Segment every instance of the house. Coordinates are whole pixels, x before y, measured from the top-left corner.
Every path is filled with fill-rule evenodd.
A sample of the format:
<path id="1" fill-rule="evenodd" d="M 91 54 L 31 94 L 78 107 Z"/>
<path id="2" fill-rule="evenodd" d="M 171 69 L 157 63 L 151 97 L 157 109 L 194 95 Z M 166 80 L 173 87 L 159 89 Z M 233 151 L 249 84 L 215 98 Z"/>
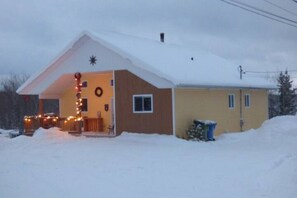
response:
<path id="1" fill-rule="evenodd" d="M 268 90 L 274 86 L 264 80 L 244 77 L 241 80 L 238 66 L 210 53 L 197 49 L 181 47 L 181 46 L 164 43 L 164 33 L 161 34 L 161 41 L 157 41 L 109 32 L 92 33 L 88 32 L 83 32 L 43 70 L 26 81 L 17 91 L 20 95 L 35 94 L 41 99 L 59 99 L 60 117 L 76 116 L 76 105 L 75 74 L 80 74 L 81 92 L 82 116 L 85 121 L 100 118 L 99 125 L 99 131 L 107 131 L 112 129 L 119 136 L 123 131 L 149 133 L 171 134 L 186 138 L 186 130 L 191 126 L 193 119 L 213 120 L 217 122 L 216 135 L 229 131 L 242 131 L 260 126 L 262 122 L 268 118 Z"/>

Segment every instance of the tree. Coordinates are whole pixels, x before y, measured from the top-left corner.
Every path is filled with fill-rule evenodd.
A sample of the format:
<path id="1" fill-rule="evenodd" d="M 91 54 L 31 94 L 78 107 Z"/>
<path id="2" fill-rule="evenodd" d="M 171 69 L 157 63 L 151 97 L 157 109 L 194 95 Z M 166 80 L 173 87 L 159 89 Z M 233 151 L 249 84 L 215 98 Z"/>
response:
<path id="1" fill-rule="evenodd" d="M 7 129 L 19 129 L 21 132 L 23 128 L 23 119 L 25 115 L 37 115 L 38 111 L 38 104 L 39 100 L 37 95 L 27 95 L 21 96 L 16 93 L 16 90 L 27 80 L 29 76 L 22 74 L 12 74 L 6 78 L 0 79 L 0 128 Z M 44 112 L 49 112 L 59 114 L 59 100 L 44 100 Z"/>
<path id="2" fill-rule="evenodd" d="M 279 109 L 280 105 L 279 100 L 279 95 L 277 90 L 270 90 L 268 95 L 269 105 L 269 119 L 274 117 L 278 116 L 280 111 Z"/>
<path id="3" fill-rule="evenodd" d="M 1 80 L 0 85 L 0 95 L 1 99 L 0 108 L 0 128 L 9 129 L 14 129 L 22 127 L 23 123 L 23 118 L 25 114 L 35 115 L 38 109 L 38 96 L 28 96 L 24 97 L 17 94 L 16 91 L 18 88 L 28 77 L 27 75 L 20 75 L 12 74 L 6 78 Z"/>
<path id="4" fill-rule="evenodd" d="M 290 76 L 286 69 L 285 73 L 281 72 L 278 78 L 278 82 L 279 102 L 279 115 L 295 115 L 297 110 L 296 107 L 297 107 L 296 102 L 296 89 L 293 89 L 292 84 L 292 82 L 294 81 L 290 80 Z"/>

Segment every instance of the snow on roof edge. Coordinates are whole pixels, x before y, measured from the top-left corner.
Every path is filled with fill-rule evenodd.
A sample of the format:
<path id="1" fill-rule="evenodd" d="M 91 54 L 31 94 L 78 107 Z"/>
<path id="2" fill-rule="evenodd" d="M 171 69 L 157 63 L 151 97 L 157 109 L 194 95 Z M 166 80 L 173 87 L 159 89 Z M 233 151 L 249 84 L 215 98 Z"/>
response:
<path id="1" fill-rule="evenodd" d="M 88 32 L 86 31 L 82 31 L 80 34 L 73 39 L 72 40 L 68 45 L 61 50 L 61 52 L 56 55 L 53 60 L 48 63 L 44 68 L 39 71 L 36 72 L 32 75 L 16 90 L 16 94 L 17 93 L 21 95 L 21 93 L 24 89 L 28 88 L 29 85 L 36 79 L 51 67 L 55 63 L 74 46 L 75 43 L 79 41 L 79 39 L 83 37 L 84 35 L 88 35 Z"/>
<path id="2" fill-rule="evenodd" d="M 219 85 L 213 84 L 214 85 L 208 84 L 198 84 L 200 85 L 192 84 L 178 84 L 177 83 L 176 88 L 206 88 L 223 89 L 227 88 L 234 89 L 267 89 L 272 90 L 277 89 L 277 86 L 269 85 L 254 86 L 248 85 L 239 84 L 238 86 L 235 86 L 232 84 Z"/>

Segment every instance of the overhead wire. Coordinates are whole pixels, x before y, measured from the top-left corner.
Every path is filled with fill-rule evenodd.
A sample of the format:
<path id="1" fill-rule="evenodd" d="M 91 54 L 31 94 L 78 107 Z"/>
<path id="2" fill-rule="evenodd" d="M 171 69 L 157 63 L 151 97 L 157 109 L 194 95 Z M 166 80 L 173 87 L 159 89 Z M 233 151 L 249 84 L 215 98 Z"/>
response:
<path id="1" fill-rule="evenodd" d="M 246 77 L 257 78 L 262 78 L 267 79 L 276 78 L 281 71 L 244 71 L 243 73 Z M 296 79 L 297 77 L 295 73 L 297 72 L 297 70 L 286 70 L 289 74 L 291 79 Z"/>
<path id="2" fill-rule="evenodd" d="M 297 14 L 293 12 L 278 5 L 274 3 L 267 0 L 262 0 L 265 1 L 267 3 L 272 5 L 282 10 L 295 16 L 297 16 Z"/>
<path id="3" fill-rule="evenodd" d="M 264 14 L 258 11 L 252 10 L 248 8 L 242 6 L 235 3 L 229 2 L 230 0 L 229 1 L 225 0 L 220 0 L 225 3 L 239 8 L 255 14 L 259 15 L 272 20 L 288 25 L 292 27 L 293 27 L 297 28 L 297 25 L 292 24 L 278 19 Z M 293 22 L 296 23 L 297 23 L 297 21 Z M 297 0 L 296 1 L 297 3 Z"/>
<path id="4" fill-rule="evenodd" d="M 256 78 L 268 78 L 271 76 L 265 76 L 261 75 L 263 76 L 258 75 L 254 75 L 248 74 L 245 73 L 245 76 Z"/>
<path id="5" fill-rule="evenodd" d="M 283 20 L 297 24 L 297 21 L 281 16 L 268 11 L 264 10 L 248 4 L 235 0 L 229 0 L 229 1 L 242 5 L 247 7 L 258 11 L 272 16 L 275 17 L 279 18 Z"/>
<path id="6" fill-rule="evenodd" d="M 269 74 L 271 75 L 267 74 L 265 76 L 263 72 L 263 74 L 256 74 L 252 73 L 254 74 L 248 73 L 244 73 L 244 75 L 245 77 L 258 78 L 270 79 L 271 78 L 277 78 L 278 75 L 273 75 Z M 293 75 L 294 76 L 290 75 L 290 79 L 296 79 L 297 77 L 297 76 Z"/>
<path id="7" fill-rule="evenodd" d="M 228 4 L 239 8 L 252 13 L 259 15 L 278 22 L 297 28 L 297 25 L 293 25 L 297 23 L 297 21 L 278 15 L 273 13 L 242 2 L 235 0 L 220 0 L 223 2 Z M 272 77 L 268 75 L 270 75 L 279 73 L 282 71 L 245 71 L 242 73 L 246 74 L 251 77 L 262 78 L 269 78 Z M 297 16 L 297 14 L 294 13 L 271 2 L 267 0 L 262 0 L 264 1 L 279 8 L 280 9 L 296 16 Z M 288 72 L 292 73 L 297 72 L 297 70 L 285 70 Z M 292 77 L 291 75 L 292 80 L 293 79 L 297 78 L 297 76 Z M 293 1 L 297 3 L 297 0 L 293 0 Z M 264 77 L 263 74 L 267 74 Z M 259 74 L 262 75 L 262 76 L 257 75 Z"/>
<path id="8" fill-rule="evenodd" d="M 263 74 L 267 73 L 265 74 L 270 73 L 279 73 L 282 71 L 243 71 L 246 73 L 255 73 L 262 74 L 265 73 Z M 285 70 L 289 73 L 297 72 L 297 70 Z"/>

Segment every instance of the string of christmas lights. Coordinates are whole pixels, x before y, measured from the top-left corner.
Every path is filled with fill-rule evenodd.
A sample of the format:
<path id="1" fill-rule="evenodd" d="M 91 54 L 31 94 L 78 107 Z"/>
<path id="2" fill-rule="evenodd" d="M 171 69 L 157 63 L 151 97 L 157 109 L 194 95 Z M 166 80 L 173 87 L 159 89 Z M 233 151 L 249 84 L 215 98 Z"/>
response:
<path id="1" fill-rule="evenodd" d="M 81 121 L 82 119 L 81 113 L 82 109 L 82 105 L 81 90 L 82 85 L 81 82 L 81 75 L 78 71 L 74 76 L 76 81 L 76 99 L 77 97 L 76 104 L 76 120 L 74 121 Z"/>

